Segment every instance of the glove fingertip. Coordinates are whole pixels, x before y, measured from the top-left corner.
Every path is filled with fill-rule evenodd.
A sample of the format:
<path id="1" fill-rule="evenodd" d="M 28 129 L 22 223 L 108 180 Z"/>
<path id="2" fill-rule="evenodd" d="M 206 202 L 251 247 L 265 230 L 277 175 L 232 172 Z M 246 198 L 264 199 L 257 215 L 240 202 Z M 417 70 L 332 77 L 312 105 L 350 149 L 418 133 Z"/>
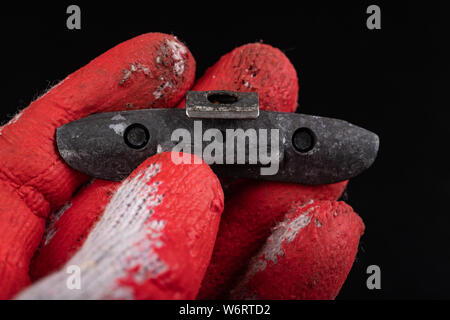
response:
<path id="1" fill-rule="evenodd" d="M 261 299 L 300 299 L 304 300 L 319 299 L 334 299 L 339 292 L 351 268 L 358 249 L 359 240 L 364 231 L 364 225 L 361 218 L 346 203 L 333 201 L 312 201 L 305 205 L 295 204 L 282 221 L 273 230 L 272 234 L 258 253 L 252 259 L 245 275 L 238 285 L 231 292 L 231 298 L 242 299 L 256 298 Z"/>
<path id="2" fill-rule="evenodd" d="M 267 111 L 294 112 L 297 108 L 298 91 L 299 89 L 297 73 L 294 67 L 285 54 L 278 49 L 269 45 L 260 43 L 251 43 L 236 48 L 230 52 L 221 57 L 219 61 L 207 70 L 203 76 L 196 82 L 192 90 L 202 91 L 217 90 L 225 90 L 247 92 L 255 92 L 259 93 L 260 108 Z M 180 108 L 185 108 L 185 99 L 177 106 Z"/>
<path id="3" fill-rule="evenodd" d="M 293 202 L 306 203 L 312 199 L 317 200 L 336 200 L 341 196 L 347 184 L 347 180 L 334 184 L 318 186 L 310 186 L 279 182 L 240 180 L 232 184 L 226 194 L 226 204 L 216 241 L 212 258 L 200 290 L 198 299 L 224 298 L 235 282 L 238 276 L 244 272 L 250 258 L 263 245 L 276 223 L 281 221 Z"/>

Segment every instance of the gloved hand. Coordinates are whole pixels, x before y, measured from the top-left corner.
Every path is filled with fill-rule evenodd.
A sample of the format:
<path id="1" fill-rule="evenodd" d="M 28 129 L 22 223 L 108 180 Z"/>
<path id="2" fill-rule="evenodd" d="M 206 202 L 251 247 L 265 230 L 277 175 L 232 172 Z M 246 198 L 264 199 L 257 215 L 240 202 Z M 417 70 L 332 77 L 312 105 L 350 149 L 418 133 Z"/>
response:
<path id="1" fill-rule="evenodd" d="M 232 183 L 227 189 L 225 205 L 223 192 L 218 179 L 206 164 L 174 164 L 169 153 L 161 153 L 146 160 L 123 183 L 94 180 L 68 167 L 60 157 L 55 145 L 55 129 L 63 124 L 96 112 L 149 108 L 175 107 L 195 81 L 195 62 L 189 50 L 173 36 L 150 32 L 118 45 L 71 75 L 34 102 L 0 130 L 0 298 L 11 298 L 20 291 L 18 298 L 30 299 L 37 298 L 192 299 L 196 298 L 331 299 L 337 295 L 352 265 L 364 227 L 361 220 L 347 204 L 337 201 L 346 186 L 346 182 L 321 186 L 307 186 L 285 183 L 239 180 Z M 295 69 L 281 51 L 264 44 L 250 44 L 238 48 L 224 56 L 197 81 L 192 90 L 258 91 L 261 109 L 291 112 L 296 109 L 298 83 Z M 67 285 L 72 265 L 80 269 L 81 289 L 75 289 Z M 177 107 L 185 107 L 182 100 Z"/>

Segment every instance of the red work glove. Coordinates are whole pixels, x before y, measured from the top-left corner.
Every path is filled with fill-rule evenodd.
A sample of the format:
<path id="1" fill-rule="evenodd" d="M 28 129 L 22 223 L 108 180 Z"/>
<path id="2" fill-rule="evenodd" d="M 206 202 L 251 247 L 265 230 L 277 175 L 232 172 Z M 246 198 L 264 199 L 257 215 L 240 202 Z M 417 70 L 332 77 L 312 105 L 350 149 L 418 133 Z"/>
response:
<path id="1" fill-rule="evenodd" d="M 31 283 L 29 279 L 40 280 L 19 294 L 18 298 L 85 298 L 183 299 L 224 297 L 237 298 L 285 298 L 330 299 L 336 296 L 352 265 L 364 227 L 360 218 L 344 203 L 336 202 L 347 183 L 313 187 L 283 183 L 242 181 L 230 185 L 223 213 L 223 193 L 217 178 L 206 164 L 174 165 L 168 152 L 149 158 L 122 183 L 95 180 L 74 194 L 77 189 L 88 181 L 88 177 L 69 168 L 60 157 L 55 146 L 55 129 L 63 124 L 96 112 L 155 107 L 174 107 L 194 82 L 195 62 L 187 48 L 172 36 L 156 33 L 143 35 L 125 42 L 110 50 L 70 76 L 32 104 L 0 130 L 0 298 L 10 298 Z M 216 89 L 259 92 L 261 109 L 283 111 L 295 111 L 298 87 L 296 72 L 286 57 L 278 50 L 263 44 L 251 44 L 236 49 L 223 57 L 199 79 L 192 90 L 207 90 Z M 71 266 L 77 266 L 81 273 L 81 289 L 68 288 L 67 280 L 71 275 L 67 273 Z"/>

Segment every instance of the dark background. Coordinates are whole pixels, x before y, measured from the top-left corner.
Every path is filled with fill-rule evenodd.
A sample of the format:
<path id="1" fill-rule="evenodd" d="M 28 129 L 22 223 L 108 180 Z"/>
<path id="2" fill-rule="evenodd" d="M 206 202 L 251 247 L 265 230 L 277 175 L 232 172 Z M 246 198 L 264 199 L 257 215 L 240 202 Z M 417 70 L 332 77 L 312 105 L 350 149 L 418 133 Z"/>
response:
<path id="1" fill-rule="evenodd" d="M 337 299 L 448 298 L 450 257 L 448 247 L 450 216 L 445 202 L 449 197 L 449 172 L 445 169 L 447 148 L 449 108 L 437 95 L 443 91 L 444 76 L 448 74 L 448 64 L 442 64 L 442 48 L 449 37 L 441 31 L 440 8 L 433 5 L 389 4 L 376 1 L 357 4 L 336 4 L 318 3 L 314 6 L 290 6 L 278 1 L 267 3 L 230 2 L 186 3 L 182 6 L 175 2 L 153 3 L 134 3 L 127 1 L 94 6 L 76 2 L 81 7 L 82 30 L 66 29 L 66 8 L 70 3 L 29 5 L 21 2 L 0 8 L 1 14 L 2 63 L 1 70 L 3 98 L 0 108 L 0 122 L 5 122 L 50 87 L 116 44 L 143 33 L 154 31 L 172 33 L 188 45 L 197 62 L 199 76 L 223 54 L 242 44 L 261 40 L 279 48 L 288 56 L 297 69 L 300 83 L 299 108 L 300 112 L 344 119 L 377 133 L 381 142 L 379 156 L 372 168 L 350 182 L 347 201 L 364 220 L 366 229 L 356 261 Z M 370 3 L 381 6 L 382 30 L 366 29 L 366 8 Z M 366 267 L 373 263 L 381 267 L 382 290 L 368 290 L 366 286 Z"/>

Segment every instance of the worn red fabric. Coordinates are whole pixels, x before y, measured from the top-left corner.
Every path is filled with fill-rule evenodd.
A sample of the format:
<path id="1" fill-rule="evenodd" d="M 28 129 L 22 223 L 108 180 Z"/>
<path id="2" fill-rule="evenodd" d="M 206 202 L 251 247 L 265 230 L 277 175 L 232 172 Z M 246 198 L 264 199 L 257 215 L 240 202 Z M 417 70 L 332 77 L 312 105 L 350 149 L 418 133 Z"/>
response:
<path id="1" fill-rule="evenodd" d="M 294 203 L 287 213 L 282 222 L 278 224 L 262 249 L 250 263 L 249 270 L 241 282 L 232 293 L 232 298 L 285 299 L 334 299 L 337 295 L 344 282 L 356 256 L 360 237 L 364 231 L 364 225 L 360 217 L 353 212 L 352 208 L 343 202 L 331 201 L 312 201 L 306 204 Z"/>
<path id="2" fill-rule="evenodd" d="M 171 153 L 167 152 L 150 158 L 139 167 L 132 175 L 139 174 L 140 169 L 152 163 L 157 163 L 161 168 L 161 172 L 155 177 L 159 184 L 158 192 L 163 198 L 160 205 L 155 208 L 151 218 L 158 221 L 166 221 L 165 227 L 162 232 L 161 239 L 164 243 L 162 247 L 156 250 L 159 257 L 167 265 L 168 271 L 155 278 L 151 278 L 142 283 L 136 280 L 133 276 L 134 270 L 127 270 L 128 277 L 120 280 L 120 285 L 124 287 L 132 287 L 134 294 L 133 299 L 194 299 L 197 294 L 211 257 L 223 207 L 223 192 L 219 180 L 206 163 L 197 164 L 193 161 L 189 164 L 175 165 L 171 158 Z"/>
<path id="3" fill-rule="evenodd" d="M 296 70 L 286 56 L 278 49 L 266 44 L 258 43 L 253 43 L 241 46 L 222 56 L 219 61 L 209 68 L 201 78 L 197 80 L 192 90 L 202 91 L 215 90 L 225 90 L 247 92 L 257 92 L 259 97 L 260 109 L 271 111 L 292 112 L 296 110 L 299 87 Z M 178 106 L 180 109 L 185 107 L 184 99 Z"/>
<path id="4" fill-rule="evenodd" d="M 69 168 L 59 156 L 54 141 L 55 129 L 63 124 L 96 112 L 155 107 L 173 107 L 185 94 L 186 90 L 191 87 L 195 77 L 195 61 L 186 47 L 172 36 L 159 33 L 148 33 L 122 43 L 95 59 L 87 65 L 75 72 L 34 102 L 5 126 L 1 128 L 0 143 L 0 182 L 3 186 L 0 190 L 0 288 L 0 298 L 8 298 L 29 282 L 28 275 L 29 262 L 41 239 L 44 229 L 46 218 L 51 211 L 59 208 L 68 200 L 79 185 L 87 181 L 87 177 Z"/>
<path id="5" fill-rule="evenodd" d="M 318 200 L 337 200 L 341 195 L 347 185 L 346 181 L 334 184 L 321 186 L 309 186 L 276 182 L 261 182 L 247 181 L 237 186 L 237 190 L 231 190 L 231 195 L 226 199 L 224 211 L 212 258 L 203 282 L 198 299 L 208 299 L 227 298 L 229 291 L 246 270 L 250 259 L 262 245 L 271 233 L 274 226 L 283 219 L 290 206 L 295 202 L 305 203 L 313 199 Z"/>
<path id="6" fill-rule="evenodd" d="M 111 189 L 102 182 L 98 185 L 92 184 L 81 193 L 107 193 L 100 196 L 99 200 L 106 198 L 108 203 L 91 230 L 85 221 L 91 221 L 92 214 L 80 211 L 79 201 L 86 200 L 93 208 L 96 204 L 89 201 L 96 197 L 77 197 L 72 205 L 72 212 L 64 213 L 55 224 L 61 228 L 53 231 L 53 237 L 62 236 L 58 243 L 67 246 L 49 250 L 62 255 L 64 249 L 72 250 L 66 243 L 78 244 L 65 225 L 70 223 L 76 234 L 89 232 L 82 246 L 63 267 L 20 293 L 18 299 L 192 299 L 196 296 L 211 256 L 223 206 L 223 193 L 219 180 L 206 163 L 193 161 L 177 164 L 172 159 L 173 153 L 167 152 L 152 156 L 142 163 L 128 178 L 123 181 L 110 200 L 108 193 Z M 78 290 L 67 290 L 67 269 L 70 265 L 80 267 L 82 287 Z M 50 260 L 58 257 L 46 255 Z"/>
<path id="7" fill-rule="evenodd" d="M 49 218 L 44 236 L 40 244 L 40 247 L 31 261 L 30 270 L 31 281 L 35 281 L 48 274 L 53 271 L 57 270 L 65 264 L 81 246 L 92 228 L 101 216 L 107 204 L 120 184 L 119 182 L 106 181 L 97 179 L 83 188 L 59 210 L 52 214 Z"/>

